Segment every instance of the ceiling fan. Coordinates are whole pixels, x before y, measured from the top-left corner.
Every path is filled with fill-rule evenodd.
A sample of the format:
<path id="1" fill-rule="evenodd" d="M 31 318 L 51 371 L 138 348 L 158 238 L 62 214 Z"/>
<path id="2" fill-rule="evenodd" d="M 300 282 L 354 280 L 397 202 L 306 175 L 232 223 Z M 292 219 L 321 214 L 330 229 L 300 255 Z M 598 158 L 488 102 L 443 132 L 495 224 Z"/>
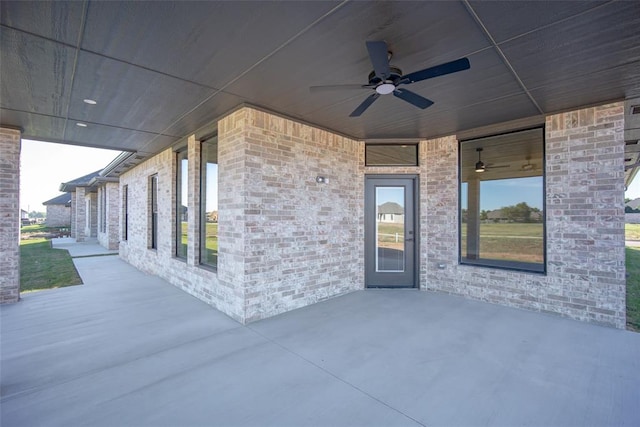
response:
<path id="1" fill-rule="evenodd" d="M 481 159 L 481 153 L 483 150 L 483 148 L 475 148 L 478 153 L 478 162 L 476 162 L 475 167 L 475 172 L 480 173 L 484 172 L 486 170 L 502 168 L 508 168 L 511 166 L 509 165 L 495 165 L 485 164 Z"/>
<path id="2" fill-rule="evenodd" d="M 405 85 L 440 76 L 465 70 L 471 68 L 468 58 L 463 58 L 404 75 L 399 68 L 390 65 L 391 52 L 389 52 L 386 42 L 382 41 L 367 41 L 366 44 L 370 59 L 374 69 L 368 76 L 369 84 L 359 85 L 334 85 L 309 87 L 312 92 L 331 90 L 368 89 L 374 91 L 351 113 L 349 117 L 359 117 L 382 95 L 391 94 L 421 109 L 425 109 L 433 105 L 433 101 L 398 86 Z"/>

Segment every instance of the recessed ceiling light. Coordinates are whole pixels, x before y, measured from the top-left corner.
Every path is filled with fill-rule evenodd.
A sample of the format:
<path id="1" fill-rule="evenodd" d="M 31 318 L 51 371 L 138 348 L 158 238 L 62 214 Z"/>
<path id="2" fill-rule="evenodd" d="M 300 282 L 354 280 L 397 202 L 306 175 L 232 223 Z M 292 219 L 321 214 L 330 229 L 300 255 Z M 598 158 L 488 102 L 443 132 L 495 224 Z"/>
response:
<path id="1" fill-rule="evenodd" d="M 84 123 L 78 122 L 76 124 L 77 126 L 86 128 L 88 125 Z"/>
<path id="2" fill-rule="evenodd" d="M 98 102 L 92 99 L 84 99 L 83 102 L 87 104 L 94 105 L 98 104 L 96 103 Z"/>

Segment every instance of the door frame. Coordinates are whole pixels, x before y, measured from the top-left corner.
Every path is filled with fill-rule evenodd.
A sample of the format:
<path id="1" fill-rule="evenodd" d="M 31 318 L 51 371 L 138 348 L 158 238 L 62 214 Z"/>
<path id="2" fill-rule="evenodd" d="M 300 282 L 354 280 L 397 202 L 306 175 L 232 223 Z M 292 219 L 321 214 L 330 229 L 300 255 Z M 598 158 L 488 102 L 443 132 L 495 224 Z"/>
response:
<path id="1" fill-rule="evenodd" d="M 420 283 L 420 259 L 419 255 L 420 251 L 420 224 L 419 209 L 420 203 L 419 174 L 365 174 L 364 179 L 364 205 L 363 209 L 364 215 L 364 234 L 363 238 L 364 244 L 363 248 L 364 254 L 364 275 L 365 281 L 364 285 L 365 289 L 370 289 L 381 288 L 392 289 L 396 288 L 403 289 L 419 289 Z M 367 210 L 370 201 L 367 192 L 367 182 L 371 180 L 386 180 L 390 179 L 413 180 L 413 216 L 414 243 L 413 248 L 413 285 L 397 286 L 370 285 L 370 270 L 367 263 L 371 261 L 368 256 L 368 245 L 375 243 L 370 240 L 375 238 L 368 230 L 372 226 L 371 222 L 375 220 L 375 213 L 372 217 Z"/>

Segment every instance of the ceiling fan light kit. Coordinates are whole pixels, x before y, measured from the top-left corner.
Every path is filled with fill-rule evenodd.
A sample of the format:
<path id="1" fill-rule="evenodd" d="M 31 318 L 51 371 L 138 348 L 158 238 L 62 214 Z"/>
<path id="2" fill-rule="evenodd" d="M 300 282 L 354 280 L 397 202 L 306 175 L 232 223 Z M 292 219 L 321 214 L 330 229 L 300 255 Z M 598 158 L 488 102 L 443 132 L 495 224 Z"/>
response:
<path id="1" fill-rule="evenodd" d="M 485 166 L 483 162 L 481 160 L 481 152 L 484 150 L 481 148 L 477 148 L 476 150 L 478 153 L 478 162 L 476 162 L 475 167 L 475 172 L 480 173 L 485 171 Z"/>
<path id="2" fill-rule="evenodd" d="M 399 86 L 413 83 L 440 76 L 465 70 L 471 68 L 468 58 L 463 58 L 404 75 L 400 69 L 391 65 L 389 61 L 392 56 L 385 41 L 367 41 L 366 46 L 374 69 L 368 76 L 369 83 L 364 85 L 342 85 L 320 86 L 311 87 L 310 91 L 357 89 L 367 89 L 376 91 L 369 96 L 351 113 L 349 117 L 358 117 L 378 99 L 380 95 L 392 94 L 396 97 L 421 109 L 425 109 L 431 106 L 434 102 L 413 92 Z"/>

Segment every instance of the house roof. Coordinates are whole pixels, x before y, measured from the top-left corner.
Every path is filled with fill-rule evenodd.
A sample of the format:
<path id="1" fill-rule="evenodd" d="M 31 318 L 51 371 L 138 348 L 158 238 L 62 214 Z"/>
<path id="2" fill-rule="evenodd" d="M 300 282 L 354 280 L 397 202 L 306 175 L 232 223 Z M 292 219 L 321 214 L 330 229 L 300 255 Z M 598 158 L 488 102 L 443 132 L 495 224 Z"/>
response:
<path id="1" fill-rule="evenodd" d="M 61 205 L 70 206 L 71 202 L 71 194 L 70 192 L 66 192 L 47 201 L 43 202 L 43 205 Z"/>
<path id="2" fill-rule="evenodd" d="M 640 15 L 636 1 L 511 2 L 455 1 L 395 2 L 318 1 L 310 2 L 104 2 L 92 0 L 47 2 L 2 1 L 0 7 L 2 77 L 0 124 L 23 128 L 23 138 L 130 151 L 143 158 L 161 151 L 195 132 L 197 136 L 210 132 L 214 121 L 245 102 L 361 140 L 432 138 L 503 122 L 544 123 L 544 115 L 625 99 L 640 99 Z M 471 69 L 403 86 L 435 103 L 427 109 L 417 108 L 395 96 L 381 96 L 360 118 L 348 116 L 373 90 L 357 88 L 367 82 L 372 65 L 364 42 L 385 40 L 392 55 L 391 63 L 405 74 L 468 57 Z M 356 87 L 310 93 L 311 86 L 351 84 Z M 640 124 L 624 130 L 626 141 L 637 142 Z M 97 101 L 96 105 L 86 105 L 84 98 Z M 637 169 L 630 167 L 628 177 Z"/>
<path id="3" fill-rule="evenodd" d="M 626 206 L 628 206 L 633 209 L 637 209 L 640 208 L 640 198 L 636 198 L 626 203 Z"/>
<path id="4" fill-rule="evenodd" d="M 378 207 L 378 213 L 381 214 L 404 214 L 404 208 L 400 205 L 398 203 L 392 202 L 386 202 L 379 206 Z"/>
<path id="5" fill-rule="evenodd" d="M 101 170 L 99 170 L 83 176 L 70 181 L 61 183 L 59 190 L 64 192 L 68 192 L 75 191 L 76 187 L 90 187 L 92 179 L 100 175 Z"/>

